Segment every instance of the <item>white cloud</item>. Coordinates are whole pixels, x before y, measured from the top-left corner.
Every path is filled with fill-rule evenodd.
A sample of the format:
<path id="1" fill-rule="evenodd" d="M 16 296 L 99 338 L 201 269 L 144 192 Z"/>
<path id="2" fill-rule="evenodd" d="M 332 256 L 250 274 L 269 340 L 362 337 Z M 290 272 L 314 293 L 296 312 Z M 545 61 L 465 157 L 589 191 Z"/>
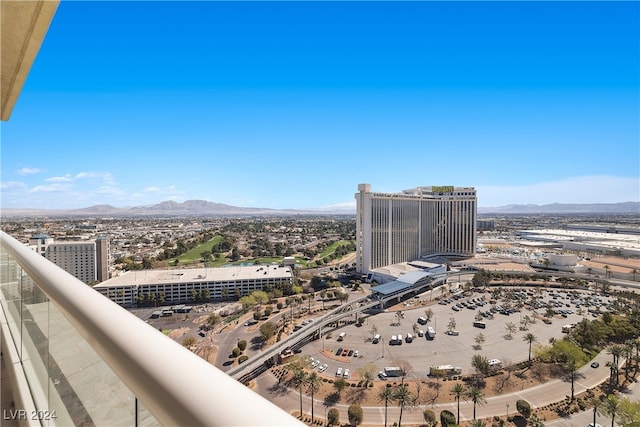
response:
<path id="1" fill-rule="evenodd" d="M 25 191 L 29 188 L 28 187 L 25 183 L 17 181 L 9 181 L 5 182 L 1 182 L 0 185 L 0 189 L 3 193 L 8 192 L 21 192 Z"/>
<path id="2" fill-rule="evenodd" d="M 44 169 L 28 167 L 24 167 L 15 172 L 16 174 L 21 176 L 32 175 L 40 173 L 45 171 Z"/>
<path id="3" fill-rule="evenodd" d="M 571 204 L 592 203 L 614 203 L 640 200 L 640 178 L 619 177 L 602 175 L 603 176 L 592 176 L 572 177 L 560 180 L 517 186 L 476 186 L 478 197 L 478 205 L 482 207 L 493 207 L 514 204 L 535 204 L 539 205 L 557 203 Z"/>
<path id="4" fill-rule="evenodd" d="M 74 179 L 69 174 L 65 174 L 67 175 L 62 176 L 46 178 L 44 181 L 47 182 L 70 182 Z"/>
<path id="5" fill-rule="evenodd" d="M 69 190 L 70 186 L 68 184 L 58 183 L 57 182 L 50 185 L 41 185 L 33 187 L 28 191 L 31 193 L 36 193 L 43 192 L 47 193 L 52 192 L 61 192 Z"/>

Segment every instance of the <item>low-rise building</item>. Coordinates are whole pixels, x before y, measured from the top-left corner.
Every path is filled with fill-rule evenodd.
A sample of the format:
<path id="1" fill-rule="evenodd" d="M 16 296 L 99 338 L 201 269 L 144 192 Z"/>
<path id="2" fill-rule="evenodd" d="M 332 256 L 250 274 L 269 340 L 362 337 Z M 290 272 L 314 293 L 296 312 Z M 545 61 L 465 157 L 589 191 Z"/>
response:
<path id="1" fill-rule="evenodd" d="M 215 268 L 202 268 L 171 270 L 146 270 L 130 271 L 121 275 L 94 286 L 94 289 L 121 305 L 128 307 L 137 305 L 139 296 L 152 296 L 156 302 L 169 304 L 189 302 L 193 302 L 195 294 L 202 295 L 208 293 L 208 299 L 221 301 L 241 297 L 270 286 L 274 288 L 293 285 L 293 274 L 290 267 L 273 265 L 265 266 L 254 266 L 238 266 Z"/>

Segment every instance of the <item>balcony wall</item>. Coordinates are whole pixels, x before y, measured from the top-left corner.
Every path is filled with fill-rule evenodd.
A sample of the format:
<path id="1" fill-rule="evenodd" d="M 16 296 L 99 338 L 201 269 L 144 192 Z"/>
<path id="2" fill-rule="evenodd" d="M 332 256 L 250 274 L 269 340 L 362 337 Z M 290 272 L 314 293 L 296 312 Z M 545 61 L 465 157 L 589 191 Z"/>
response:
<path id="1" fill-rule="evenodd" d="M 63 426 L 128 426 L 172 425 L 179 426 L 299 426 L 304 424 L 281 409 L 197 356 L 3 232 L 0 232 L 0 320 L 3 357 L 12 386 L 15 411 L 2 416 L 17 417 L 20 425 Z"/>

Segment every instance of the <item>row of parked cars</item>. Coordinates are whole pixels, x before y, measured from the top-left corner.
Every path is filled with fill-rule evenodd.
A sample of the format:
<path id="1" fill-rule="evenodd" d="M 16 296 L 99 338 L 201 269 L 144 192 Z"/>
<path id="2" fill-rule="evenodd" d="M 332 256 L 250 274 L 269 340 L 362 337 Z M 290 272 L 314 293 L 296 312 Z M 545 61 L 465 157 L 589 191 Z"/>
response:
<path id="1" fill-rule="evenodd" d="M 327 368 L 328 370 L 328 365 L 326 364 L 321 364 L 321 361 L 310 357 L 309 360 L 313 369 L 318 368 L 319 373 L 320 372 L 322 372 L 326 371 Z"/>
<path id="2" fill-rule="evenodd" d="M 335 351 L 335 355 L 337 356 L 352 357 L 350 356 L 356 357 L 360 356 L 359 355 L 359 351 L 346 348 L 344 348 L 344 349 L 340 347 Z"/>

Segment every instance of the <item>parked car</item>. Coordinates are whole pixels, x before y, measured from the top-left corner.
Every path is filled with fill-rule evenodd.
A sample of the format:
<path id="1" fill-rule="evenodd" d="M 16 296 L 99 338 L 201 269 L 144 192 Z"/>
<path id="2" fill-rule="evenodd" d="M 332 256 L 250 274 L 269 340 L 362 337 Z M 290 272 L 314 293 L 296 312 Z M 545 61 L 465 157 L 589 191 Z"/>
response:
<path id="1" fill-rule="evenodd" d="M 340 367 L 339 367 L 336 372 L 336 377 L 342 377 L 343 371 L 344 370 Z"/>
<path id="2" fill-rule="evenodd" d="M 597 368 L 599 367 L 599 363 L 597 362 L 592 362 L 590 366 L 593 368 Z"/>
<path id="3" fill-rule="evenodd" d="M 350 378 L 350 371 L 347 367 L 347 369 L 344 369 L 343 376 L 343 378 L 348 378 L 346 379 Z"/>

